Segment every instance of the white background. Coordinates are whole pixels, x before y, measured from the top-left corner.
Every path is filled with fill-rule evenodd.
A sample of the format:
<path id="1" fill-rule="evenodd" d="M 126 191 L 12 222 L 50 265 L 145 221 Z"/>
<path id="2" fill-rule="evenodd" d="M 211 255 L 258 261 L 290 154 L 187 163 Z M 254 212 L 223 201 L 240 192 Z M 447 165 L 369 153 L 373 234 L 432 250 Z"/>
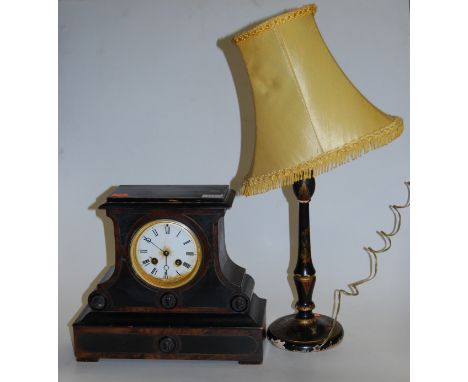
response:
<path id="1" fill-rule="evenodd" d="M 235 188 L 246 171 L 246 161 L 253 149 L 252 135 L 254 118 L 248 86 L 240 59 L 227 37 L 251 23 L 303 3 L 295 1 L 88 1 L 68 0 L 59 2 L 59 372 L 61 381 L 127 381 L 131 379 L 175 381 L 216 380 L 300 381 L 314 379 L 321 381 L 361 380 L 401 381 L 409 379 L 409 211 L 404 212 L 402 232 L 394 239 L 392 250 L 381 257 L 379 274 L 373 282 L 363 287 L 358 298 L 344 299 L 340 320 L 345 330 L 344 342 L 334 350 L 318 354 L 302 354 L 283 352 L 265 343 L 264 365 L 260 366 L 241 366 L 234 362 L 103 360 L 95 364 L 75 363 L 70 336 L 70 325 L 96 281 L 97 275 L 112 262 L 113 247 L 110 223 L 96 207 L 110 187 L 120 184 L 231 184 Z M 366 245 L 378 247 L 382 243 L 374 231 L 391 229 L 392 215 L 386 206 L 405 201 L 406 193 L 403 183 L 409 176 L 409 12 L 407 1 L 323 0 L 319 2 L 316 20 L 324 38 L 338 62 L 353 82 L 370 101 L 383 110 L 404 117 L 406 131 L 398 140 L 338 169 L 317 178 L 317 188 L 310 207 L 313 256 L 318 278 L 314 295 L 318 313 L 330 314 L 333 289 L 365 276 L 368 270 L 367 256 L 361 248 Z M 296 208 L 289 190 L 278 190 L 248 198 L 238 197 L 226 217 L 226 242 L 231 258 L 256 279 L 256 294 L 267 299 L 267 323 L 292 311 L 293 293 L 287 277 L 294 261 L 297 237 Z"/>

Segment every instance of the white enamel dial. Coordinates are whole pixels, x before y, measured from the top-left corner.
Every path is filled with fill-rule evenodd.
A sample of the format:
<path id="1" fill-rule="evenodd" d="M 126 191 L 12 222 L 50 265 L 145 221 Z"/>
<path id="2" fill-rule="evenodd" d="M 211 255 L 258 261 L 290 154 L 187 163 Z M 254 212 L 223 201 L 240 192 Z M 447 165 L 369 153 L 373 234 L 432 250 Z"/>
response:
<path id="1" fill-rule="evenodd" d="M 187 283 L 194 277 L 197 272 L 201 262 L 201 250 L 199 241 L 197 237 L 188 227 L 181 223 L 174 220 L 162 219 L 150 222 L 141 227 L 136 233 L 132 239 L 131 246 L 131 258 L 132 266 L 138 276 L 145 281 L 153 286 L 164 288 L 173 288 L 181 286 Z"/>

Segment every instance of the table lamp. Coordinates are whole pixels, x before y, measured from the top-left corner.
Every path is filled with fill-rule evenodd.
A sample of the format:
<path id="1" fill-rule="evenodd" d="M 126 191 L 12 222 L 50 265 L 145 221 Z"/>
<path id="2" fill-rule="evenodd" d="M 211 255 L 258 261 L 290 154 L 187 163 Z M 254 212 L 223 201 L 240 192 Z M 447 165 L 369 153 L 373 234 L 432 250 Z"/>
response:
<path id="1" fill-rule="evenodd" d="M 248 73 L 254 98 L 256 122 L 256 135 L 255 150 L 250 171 L 242 185 L 240 193 L 247 196 L 263 193 L 279 187 L 292 185 L 299 204 L 299 240 L 297 264 L 294 270 L 294 281 L 297 291 L 296 313 L 279 318 L 270 325 L 267 331 L 267 338 L 276 346 L 286 350 L 307 352 L 324 350 L 339 343 L 343 337 L 343 327 L 330 317 L 313 312 L 312 295 L 316 278 L 310 250 L 309 203 L 315 188 L 315 176 L 352 160 L 373 149 L 383 146 L 398 137 L 403 131 L 402 118 L 386 114 L 369 102 L 350 81 L 334 59 L 321 36 L 314 19 L 316 6 L 311 4 L 280 14 L 236 35 L 233 40 L 240 50 Z"/>

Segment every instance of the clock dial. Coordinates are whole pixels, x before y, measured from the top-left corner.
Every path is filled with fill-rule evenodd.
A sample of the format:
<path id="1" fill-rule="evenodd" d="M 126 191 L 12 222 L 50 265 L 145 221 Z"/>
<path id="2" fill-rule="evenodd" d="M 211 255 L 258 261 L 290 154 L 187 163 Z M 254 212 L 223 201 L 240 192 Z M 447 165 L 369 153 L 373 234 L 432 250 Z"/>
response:
<path id="1" fill-rule="evenodd" d="M 197 272 L 201 262 L 201 249 L 199 241 L 197 237 L 188 227 L 181 223 L 174 220 L 162 219 L 150 222 L 141 227 L 132 238 L 130 252 L 132 266 L 138 276 L 149 284 L 156 287 L 169 289 L 179 287 L 186 284 L 194 277 Z"/>

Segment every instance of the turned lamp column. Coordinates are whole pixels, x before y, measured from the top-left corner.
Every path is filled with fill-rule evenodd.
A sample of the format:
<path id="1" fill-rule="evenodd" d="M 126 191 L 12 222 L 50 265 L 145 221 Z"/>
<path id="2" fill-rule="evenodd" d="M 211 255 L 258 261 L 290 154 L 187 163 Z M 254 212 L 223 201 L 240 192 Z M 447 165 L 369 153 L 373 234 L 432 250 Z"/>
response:
<path id="1" fill-rule="evenodd" d="M 312 295 L 316 279 L 316 272 L 312 262 L 311 253 L 310 236 L 309 203 L 315 189 L 315 179 L 313 177 L 293 183 L 293 189 L 299 203 L 299 240 L 297 264 L 294 270 L 294 280 L 298 295 L 298 300 L 296 304 L 297 313 L 281 317 L 274 321 L 267 330 L 267 338 L 276 346 L 285 350 L 307 352 L 324 350 L 339 343 L 343 337 L 343 329 L 340 323 L 325 315 L 312 313 L 315 305 L 312 301 Z"/>
<path id="2" fill-rule="evenodd" d="M 298 294 L 298 300 L 296 304 L 296 308 L 298 312 L 296 316 L 299 319 L 313 319 L 313 310 L 316 306 L 312 301 L 312 295 L 316 279 L 316 272 L 312 262 L 311 254 L 310 237 L 309 203 L 314 192 L 315 188 L 315 178 L 311 178 L 298 181 L 293 184 L 293 190 L 299 202 L 299 243 L 297 263 L 294 272 L 294 281 Z"/>

